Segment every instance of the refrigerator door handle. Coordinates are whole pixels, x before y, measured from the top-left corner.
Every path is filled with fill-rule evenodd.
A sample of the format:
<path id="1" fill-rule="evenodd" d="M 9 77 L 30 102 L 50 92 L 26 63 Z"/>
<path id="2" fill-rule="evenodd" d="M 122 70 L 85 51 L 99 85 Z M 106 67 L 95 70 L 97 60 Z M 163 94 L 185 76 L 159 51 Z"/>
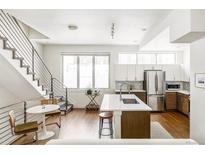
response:
<path id="1" fill-rule="evenodd" d="M 156 89 L 157 93 L 158 95 L 158 85 L 159 79 L 158 78 L 158 74 L 156 72 L 156 78 L 157 76 L 156 82 L 157 80 L 156 87 L 157 91 Z"/>
<path id="2" fill-rule="evenodd" d="M 157 94 L 158 89 L 157 87 L 158 85 L 157 86 L 158 82 L 157 79 L 158 81 L 157 76 L 157 72 L 155 75 L 155 93 Z"/>

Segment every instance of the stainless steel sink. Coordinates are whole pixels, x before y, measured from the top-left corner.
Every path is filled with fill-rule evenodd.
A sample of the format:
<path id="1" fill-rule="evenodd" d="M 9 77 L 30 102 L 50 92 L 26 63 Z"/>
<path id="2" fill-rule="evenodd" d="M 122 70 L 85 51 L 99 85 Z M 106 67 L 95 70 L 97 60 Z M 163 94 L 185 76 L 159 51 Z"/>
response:
<path id="1" fill-rule="evenodd" d="M 135 100 L 137 99 L 123 99 L 123 103 L 126 104 L 138 104 L 140 103 Z"/>

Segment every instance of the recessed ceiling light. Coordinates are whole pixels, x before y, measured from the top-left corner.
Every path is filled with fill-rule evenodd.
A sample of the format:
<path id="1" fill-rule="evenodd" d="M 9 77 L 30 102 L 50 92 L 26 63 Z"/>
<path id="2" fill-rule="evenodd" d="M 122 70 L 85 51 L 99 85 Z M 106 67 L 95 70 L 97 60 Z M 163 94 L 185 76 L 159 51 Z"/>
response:
<path id="1" fill-rule="evenodd" d="M 140 29 L 143 31 L 147 31 L 147 29 L 145 28 Z"/>
<path id="2" fill-rule="evenodd" d="M 79 28 L 75 25 L 70 25 L 67 27 L 71 30 L 77 30 Z"/>

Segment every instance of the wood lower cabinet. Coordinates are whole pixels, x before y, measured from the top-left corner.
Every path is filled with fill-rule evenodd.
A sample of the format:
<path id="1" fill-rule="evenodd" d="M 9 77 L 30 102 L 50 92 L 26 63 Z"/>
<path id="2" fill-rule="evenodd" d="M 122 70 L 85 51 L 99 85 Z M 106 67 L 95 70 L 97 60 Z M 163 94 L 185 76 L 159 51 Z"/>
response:
<path id="1" fill-rule="evenodd" d="M 184 94 L 178 93 L 177 96 L 177 107 L 178 111 L 182 112 L 184 114 L 189 115 L 189 107 L 190 109 L 189 102 L 190 104 L 189 100 L 189 96 Z"/>
<path id="2" fill-rule="evenodd" d="M 190 115 L 189 114 L 190 107 L 189 96 L 179 92 L 166 92 L 165 98 L 166 102 L 166 109 L 169 110 L 175 110 L 173 109 L 177 110 L 182 113 L 186 115 Z"/>
<path id="3" fill-rule="evenodd" d="M 150 133 L 150 112 L 148 111 L 122 111 L 121 122 L 121 138 L 131 139 L 142 138 L 140 139 L 146 138 L 150 138 L 151 134 Z"/>
<path id="4" fill-rule="evenodd" d="M 168 110 L 172 110 L 177 109 L 177 93 L 175 92 L 166 92 L 165 98 L 166 104 L 166 109 Z"/>
<path id="5" fill-rule="evenodd" d="M 143 92 L 140 91 L 138 92 L 131 92 L 131 94 L 134 94 L 141 100 L 145 103 L 147 102 L 146 99 L 147 101 L 146 96 L 146 92 L 142 91 Z M 127 92 L 122 92 L 122 94 L 130 94 Z M 115 92 L 116 94 L 120 94 L 120 92 Z"/>
<path id="6" fill-rule="evenodd" d="M 145 103 L 147 103 L 147 102 L 146 99 L 147 101 L 146 96 L 146 92 L 135 92 L 134 94 L 141 100 Z"/>

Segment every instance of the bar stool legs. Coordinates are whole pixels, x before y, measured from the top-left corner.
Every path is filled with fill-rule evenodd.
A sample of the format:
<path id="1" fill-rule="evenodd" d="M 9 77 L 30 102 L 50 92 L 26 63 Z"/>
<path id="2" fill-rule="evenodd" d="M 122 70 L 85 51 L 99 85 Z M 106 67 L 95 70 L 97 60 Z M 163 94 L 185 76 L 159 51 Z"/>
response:
<path id="1" fill-rule="evenodd" d="M 103 112 L 104 113 L 100 113 L 99 116 L 99 138 L 101 138 L 101 136 L 110 136 L 110 138 L 113 138 L 113 127 L 112 118 L 112 114 L 111 113 L 107 113 Z M 108 134 L 102 134 L 102 130 L 104 129 L 108 129 L 110 133 Z M 108 127 L 107 128 L 103 126 L 105 123 L 108 123 Z M 105 119 L 109 121 L 107 122 L 103 121 L 106 120 Z"/>
<path id="2" fill-rule="evenodd" d="M 103 119 L 101 118 L 99 118 L 99 138 L 101 138 L 102 131 L 103 125 Z"/>
<path id="3" fill-rule="evenodd" d="M 110 134 L 111 138 L 113 138 L 113 128 L 112 119 L 109 119 Z"/>

